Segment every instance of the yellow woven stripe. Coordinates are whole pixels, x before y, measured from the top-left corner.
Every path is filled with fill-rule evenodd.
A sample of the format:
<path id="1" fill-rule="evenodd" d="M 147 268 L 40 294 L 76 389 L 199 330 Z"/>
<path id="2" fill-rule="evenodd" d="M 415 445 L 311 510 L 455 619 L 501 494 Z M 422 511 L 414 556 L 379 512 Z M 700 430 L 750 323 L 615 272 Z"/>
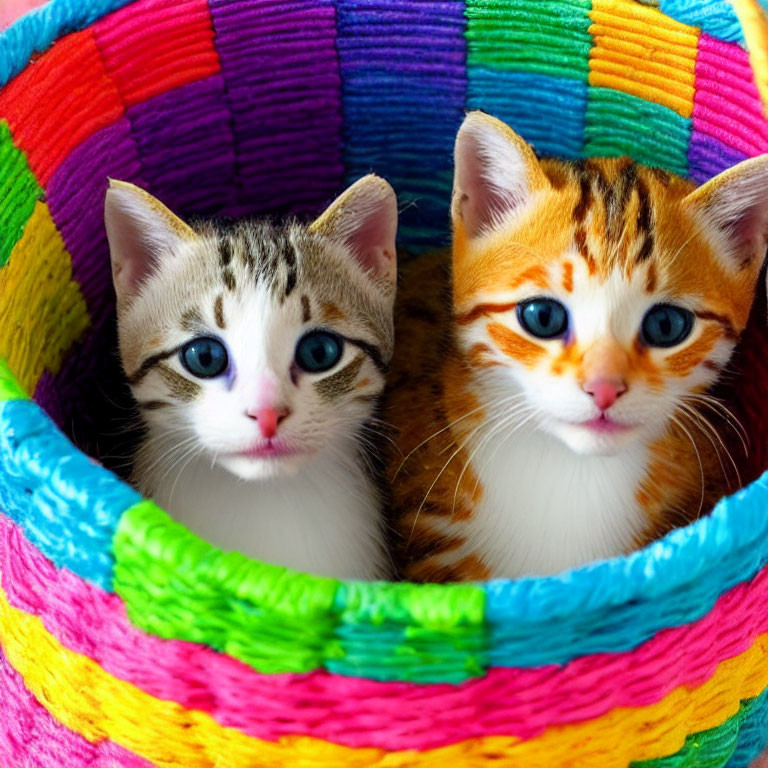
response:
<path id="1" fill-rule="evenodd" d="M 38 202 L 21 238 L 12 251 L 7 264 L 0 271 L 0 358 L 5 358 L 10 369 L 23 389 L 31 395 L 44 369 L 56 374 L 59 369 L 65 353 L 87 328 L 90 322 L 85 302 L 78 285 L 73 281 L 71 260 L 46 204 Z"/>
<path id="2" fill-rule="evenodd" d="M 343 767 L 430 768 L 478 764 L 492 755 L 520 768 L 566 768 L 624 768 L 632 760 L 643 760 L 675 753 L 683 746 L 685 735 L 716 727 L 738 711 L 740 700 L 755 697 L 768 686 L 768 636 L 762 636 L 748 652 L 722 663 L 710 680 L 697 689 L 678 688 L 656 705 L 635 709 L 618 709 L 595 721 L 550 729 L 537 739 L 523 742 L 515 738 L 493 737 L 470 740 L 454 746 L 421 752 L 385 752 L 375 749 L 353 749 L 306 737 L 285 737 L 276 743 L 261 741 L 217 724 L 210 716 L 152 697 L 132 685 L 110 676 L 93 661 L 62 646 L 44 627 L 41 620 L 11 607 L 0 589 L 0 644 L 10 664 L 21 674 L 28 689 L 59 722 L 93 742 L 109 739 L 165 768 L 234 768 L 258 765 L 262 768 L 334 768 Z"/>
<path id="3" fill-rule="evenodd" d="M 591 85 L 615 89 L 670 108 L 684 117 L 691 117 L 693 110 L 695 67 L 699 30 L 671 19 L 657 9 L 637 3 L 629 3 L 624 0 L 593 0 L 590 31 L 595 42 L 591 52 L 589 81 Z"/>
<path id="4" fill-rule="evenodd" d="M 741 24 L 755 77 L 756 82 L 763 106 L 764 111 L 768 117 L 768 20 L 764 11 L 757 0 L 731 0 Z"/>

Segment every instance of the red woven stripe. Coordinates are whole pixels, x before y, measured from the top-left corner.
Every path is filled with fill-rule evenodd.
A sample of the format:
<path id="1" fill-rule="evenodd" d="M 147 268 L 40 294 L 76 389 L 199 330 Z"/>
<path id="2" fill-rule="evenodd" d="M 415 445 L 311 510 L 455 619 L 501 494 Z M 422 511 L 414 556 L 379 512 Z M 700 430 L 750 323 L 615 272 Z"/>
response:
<path id="1" fill-rule="evenodd" d="M 214 32 L 207 0 L 142 0 L 112 14 L 94 26 L 94 32 L 108 72 L 112 76 L 126 106 L 131 106 L 168 91 L 219 72 L 221 68 L 219 57 L 214 45 Z"/>
<path id="2" fill-rule="evenodd" d="M 27 155 L 30 167 L 41 185 L 45 186 L 57 167 L 72 150 L 93 133 L 115 122 L 124 113 L 122 102 L 113 83 L 106 72 L 92 31 L 88 30 L 61 39 L 46 53 L 0 91 L 0 118 L 7 118 L 16 144 Z"/>

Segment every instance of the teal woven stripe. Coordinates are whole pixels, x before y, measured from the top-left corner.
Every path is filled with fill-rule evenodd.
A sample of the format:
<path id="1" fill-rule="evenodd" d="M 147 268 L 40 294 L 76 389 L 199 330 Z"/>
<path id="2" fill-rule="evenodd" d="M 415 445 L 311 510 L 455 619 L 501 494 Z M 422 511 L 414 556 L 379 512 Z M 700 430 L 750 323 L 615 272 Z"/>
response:
<path id="1" fill-rule="evenodd" d="M 109 13 L 128 5 L 135 0 L 51 0 L 43 6 L 31 12 L 0 34 L 0 89 L 26 67 L 33 55 L 44 52 L 59 38 L 69 33 L 82 30 Z"/>
<path id="2" fill-rule="evenodd" d="M 590 86 L 588 90 L 585 133 L 586 143 L 585 152 L 587 156 L 631 156 L 641 164 L 663 168 L 681 176 L 688 176 L 688 150 L 692 129 L 692 121 L 679 115 L 669 108 L 611 89 Z"/>
<path id="3" fill-rule="evenodd" d="M 727 768 L 748 768 L 749 762 L 761 753 L 754 743 L 749 754 L 739 749 L 743 730 L 751 734 L 753 720 L 757 724 L 765 725 L 765 708 L 768 701 L 768 692 L 764 692 L 760 697 L 743 701 L 739 712 L 721 725 L 713 729 L 688 736 L 682 750 L 672 756 L 645 761 L 638 761 L 631 763 L 631 768 Z M 740 753 L 737 763 L 732 760 L 738 749 Z"/>
<path id="4" fill-rule="evenodd" d="M 738 743 L 733 755 L 727 764 L 726 768 L 747 768 L 757 756 L 763 754 L 768 744 L 768 691 L 765 691 L 755 703 L 740 729 Z"/>
<path id="5" fill-rule="evenodd" d="M 467 61 L 469 67 L 479 66 L 500 70 L 528 72 L 587 81 L 589 69 L 589 55 L 593 42 L 589 33 L 591 0 L 466 0 L 467 27 L 466 34 L 468 44 Z"/>

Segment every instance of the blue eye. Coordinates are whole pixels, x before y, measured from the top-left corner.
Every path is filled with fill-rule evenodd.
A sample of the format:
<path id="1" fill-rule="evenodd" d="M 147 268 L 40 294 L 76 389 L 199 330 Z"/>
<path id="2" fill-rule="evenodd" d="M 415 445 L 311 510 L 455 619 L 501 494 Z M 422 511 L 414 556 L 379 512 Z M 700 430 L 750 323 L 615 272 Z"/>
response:
<path id="1" fill-rule="evenodd" d="M 215 339 L 206 337 L 200 337 L 189 342 L 181 349 L 181 362 L 188 371 L 198 378 L 214 378 L 224 373 L 228 368 L 229 363 L 227 350 L 221 342 Z"/>
<path id="2" fill-rule="evenodd" d="M 689 310 L 671 305 L 656 305 L 649 310 L 643 319 L 641 329 L 642 339 L 645 344 L 649 346 L 665 348 L 675 346 L 683 342 L 691 333 L 694 323 L 694 314 Z"/>
<path id="3" fill-rule="evenodd" d="M 310 373 L 320 373 L 331 369 L 339 362 L 343 353 L 343 340 L 335 334 L 325 331 L 313 331 L 302 337 L 298 343 L 295 354 L 296 364 L 303 370 Z"/>
<path id="4" fill-rule="evenodd" d="M 567 311 L 561 303 L 555 300 L 546 298 L 539 298 L 526 301 L 519 304 L 517 308 L 517 316 L 522 327 L 533 336 L 544 339 L 553 339 L 564 335 L 568 328 L 568 316 Z"/>

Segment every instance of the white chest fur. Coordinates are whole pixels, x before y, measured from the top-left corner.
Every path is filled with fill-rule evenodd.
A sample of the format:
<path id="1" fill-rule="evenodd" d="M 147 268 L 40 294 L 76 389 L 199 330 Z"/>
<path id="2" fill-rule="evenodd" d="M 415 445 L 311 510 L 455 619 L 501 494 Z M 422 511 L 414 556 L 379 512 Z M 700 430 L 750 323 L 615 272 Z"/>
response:
<path id="1" fill-rule="evenodd" d="M 156 471 L 154 481 L 144 478 L 146 490 L 151 490 L 154 499 L 176 520 L 224 551 L 238 551 L 250 557 L 316 574 L 346 579 L 374 579 L 388 576 L 388 561 L 385 553 L 377 492 L 362 467 L 349 460 L 343 461 L 326 455 L 316 457 L 295 475 L 249 482 L 239 479 L 223 468 L 211 466 L 210 458 L 200 458 L 189 463 L 181 472 L 169 471 L 164 478 Z"/>
<path id="2" fill-rule="evenodd" d="M 494 577 L 515 577 L 523 575 L 547 575 L 594 560 L 618 555 L 631 549 L 645 525 L 644 514 L 635 499 L 635 493 L 644 476 L 648 458 L 646 446 L 639 446 L 614 456 L 593 456 L 577 455 L 557 439 L 537 430 L 519 432 L 501 446 L 495 441 L 476 452 L 472 465 L 484 491 L 483 498 L 470 521 L 467 549 L 479 553 Z"/>

